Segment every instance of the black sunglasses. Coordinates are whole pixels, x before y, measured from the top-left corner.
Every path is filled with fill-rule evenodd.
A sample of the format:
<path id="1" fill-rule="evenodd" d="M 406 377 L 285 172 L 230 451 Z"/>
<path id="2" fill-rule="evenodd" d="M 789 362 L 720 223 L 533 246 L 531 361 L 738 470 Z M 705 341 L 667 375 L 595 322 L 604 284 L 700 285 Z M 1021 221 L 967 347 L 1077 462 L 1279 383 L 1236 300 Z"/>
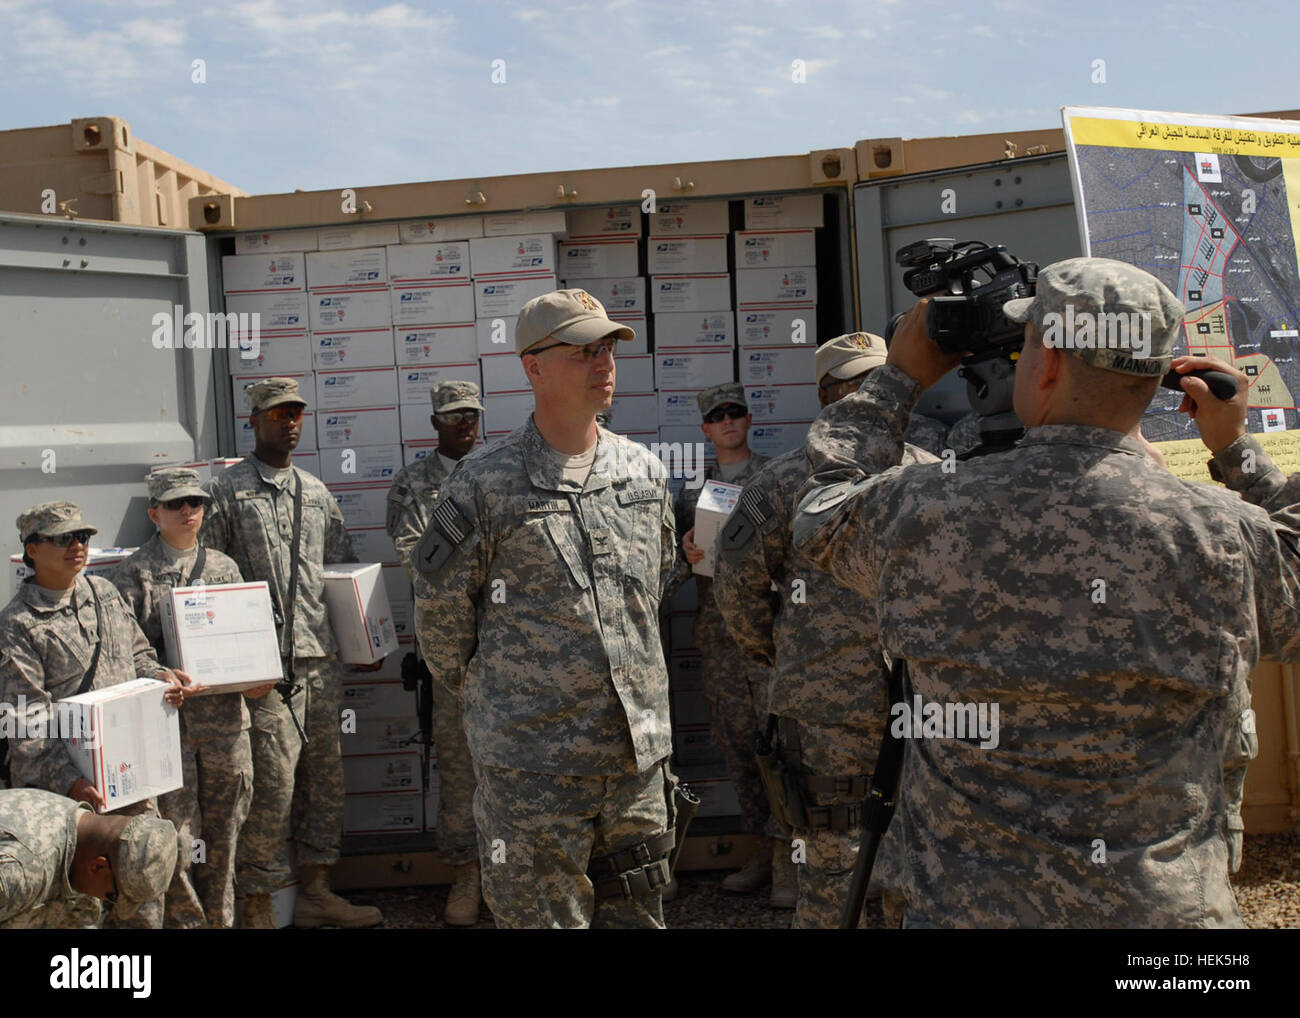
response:
<path id="1" fill-rule="evenodd" d="M 196 496 L 187 496 L 168 500 L 158 503 L 162 507 L 172 511 L 176 511 L 187 506 L 193 509 L 201 508 L 205 505 L 206 499 Z"/>
<path id="2" fill-rule="evenodd" d="M 704 422 L 710 424 L 718 423 L 725 419 L 737 420 L 748 415 L 749 411 L 745 408 L 734 405 L 715 408 L 703 417 Z"/>
<path id="3" fill-rule="evenodd" d="M 90 530 L 79 530 L 54 536 L 34 535 L 29 541 L 37 543 L 51 543 L 58 547 L 66 548 L 77 542 L 88 547 L 94 531 Z"/>

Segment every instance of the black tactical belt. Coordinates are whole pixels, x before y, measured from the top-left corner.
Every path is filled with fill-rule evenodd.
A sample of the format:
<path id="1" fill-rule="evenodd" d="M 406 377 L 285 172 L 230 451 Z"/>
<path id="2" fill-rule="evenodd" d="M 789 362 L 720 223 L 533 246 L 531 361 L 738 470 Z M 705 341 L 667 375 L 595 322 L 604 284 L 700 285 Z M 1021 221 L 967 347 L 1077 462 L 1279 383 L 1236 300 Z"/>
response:
<path id="1" fill-rule="evenodd" d="M 675 845 L 675 829 L 670 827 L 667 831 L 618 852 L 594 858 L 589 863 L 588 876 L 593 882 L 597 899 L 610 897 L 639 898 L 647 896 L 671 882 L 669 858 Z"/>

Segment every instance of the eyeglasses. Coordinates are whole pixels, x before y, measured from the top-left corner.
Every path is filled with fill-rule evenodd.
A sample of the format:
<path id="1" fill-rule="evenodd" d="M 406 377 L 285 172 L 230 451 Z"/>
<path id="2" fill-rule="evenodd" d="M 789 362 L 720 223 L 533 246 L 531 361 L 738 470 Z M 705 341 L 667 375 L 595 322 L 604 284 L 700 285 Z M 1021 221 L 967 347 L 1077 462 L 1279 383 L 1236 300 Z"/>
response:
<path id="1" fill-rule="evenodd" d="M 570 359 L 577 361 L 588 362 L 594 361 L 602 352 L 607 352 L 614 358 L 618 339 L 611 337 L 583 345 L 577 345 L 558 342 L 539 348 L 526 351 L 527 354 L 538 354 L 562 346 L 567 346 L 571 349 Z"/>
<path id="2" fill-rule="evenodd" d="M 443 412 L 435 411 L 435 415 L 440 421 L 455 425 L 461 425 L 478 422 L 481 412 L 473 408 L 455 411 Z"/>
<path id="3" fill-rule="evenodd" d="M 41 543 L 51 543 L 58 547 L 68 548 L 75 543 L 88 546 L 94 531 L 90 530 L 80 530 L 53 536 L 49 536 L 37 534 L 30 538 L 28 542 Z"/>
<path id="4" fill-rule="evenodd" d="M 159 503 L 162 507 L 172 511 L 177 511 L 184 507 L 195 509 L 203 508 L 206 502 L 204 498 L 197 496 L 187 496 L 168 500 Z"/>
<path id="5" fill-rule="evenodd" d="M 750 412 L 745 408 L 733 405 L 729 405 L 714 409 L 704 416 L 703 421 L 708 424 L 718 423 L 726 419 L 735 420 L 743 418 Z"/>
<path id="6" fill-rule="evenodd" d="M 303 417 L 304 406 L 295 404 L 282 404 L 263 411 L 268 418 L 277 423 L 296 423 Z"/>

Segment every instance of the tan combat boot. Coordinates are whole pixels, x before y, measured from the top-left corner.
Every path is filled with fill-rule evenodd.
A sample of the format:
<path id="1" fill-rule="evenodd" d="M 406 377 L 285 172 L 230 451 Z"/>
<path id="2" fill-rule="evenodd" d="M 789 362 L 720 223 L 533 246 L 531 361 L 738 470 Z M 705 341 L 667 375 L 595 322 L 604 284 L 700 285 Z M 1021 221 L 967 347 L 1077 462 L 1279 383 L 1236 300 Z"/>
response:
<path id="1" fill-rule="evenodd" d="M 760 842 L 760 846 L 740 870 L 729 875 L 724 879 L 721 886 L 724 891 L 735 893 L 750 893 L 758 890 L 770 883 L 772 876 L 772 839 L 764 837 Z"/>
<path id="2" fill-rule="evenodd" d="M 245 898 L 240 923 L 240 929 L 276 929 L 272 902 L 270 894 L 255 894 Z"/>
<path id="3" fill-rule="evenodd" d="M 772 870 L 772 888 L 768 904 L 775 908 L 792 909 L 796 907 L 798 888 L 797 865 L 792 861 L 790 845 L 786 839 L 773 839 Z"/>
<path id="4" fill-rule="evenodd" d="M 481 900 L 480 871 L 479 862 L 475 862 L 455 867 L 455 876 L 449 894 L 444 916 L 445 923 L 452 926 L 474 926 L 478 920 Z"/>
<path id="5" fill-rule="evenodd" d="M 366 928 L 379 925 L 383 920 L 381 912 L 373 906 L 356 906 L 331 892 L 328 879 L 329 867 L 322 865 L 302 865 L 300 869 L 301 886 L 294 913 L 293 926 L 304 928 L 317 928 L 323 926 L 335 926 L 345 928 Z"/>

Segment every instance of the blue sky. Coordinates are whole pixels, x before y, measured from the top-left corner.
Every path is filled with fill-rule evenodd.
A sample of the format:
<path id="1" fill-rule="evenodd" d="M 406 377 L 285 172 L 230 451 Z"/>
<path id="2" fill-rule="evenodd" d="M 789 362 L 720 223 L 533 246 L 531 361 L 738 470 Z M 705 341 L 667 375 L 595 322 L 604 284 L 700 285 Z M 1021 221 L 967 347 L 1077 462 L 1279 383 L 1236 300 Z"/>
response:
<path id="1" fill-rule="evenodd" d="M 85 116 L 114 115 L 129 121 L 136 136 L 253 194 L 580 168 L 790 154 L 885 136 L 919 137 L 1060 127 L 1059 105 L 1086 104 L 1213 114 L 1300 108 L 1294 74 L 1296 22 L 1294 3 L 1154 3 L 1058 0 L 693 3 L 640 2 L 419 4 L 329 0 L 181 3 L 164 0 L 64 3 L 45 0 L 0 0 L 0 129 L 54 124 Z M 1105 83 L 1093 83 L 1095 60 L 1105 60 Z M 493 83 L 493 61 L 504 61 L 505 83 Z M 206 82 L 192 82 L 195 60 L 203 60 Z M 804 61 L 805 82 L 792 81 L 794 60 Z"/>

